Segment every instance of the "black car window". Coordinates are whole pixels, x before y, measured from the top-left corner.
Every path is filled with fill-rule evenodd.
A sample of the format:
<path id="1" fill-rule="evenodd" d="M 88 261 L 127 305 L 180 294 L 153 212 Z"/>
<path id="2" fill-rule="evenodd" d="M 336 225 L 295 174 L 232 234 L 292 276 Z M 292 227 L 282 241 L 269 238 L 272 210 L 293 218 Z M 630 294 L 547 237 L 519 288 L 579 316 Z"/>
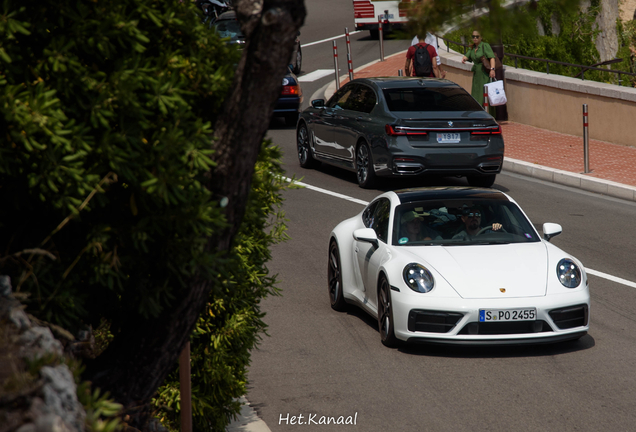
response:
<path id="1" fill-rule="evenodd" d="M 390 201 L 387 199 L 380 199 L 378 203 L 374 210 L 373 219 L 371 223 L 370 228 L 374 229 L 379 240 L 387 243 L 388 239 L 388 234 L 390 211 Z"/>
<path id="2" fill-rule="evenodd" d="M 376 97 L 374 91 L 370 88 L 364 85 L 356 85 L 354 91 L 350 97 L 348 98 L 347 109 L 360 112 L 366 113 L 370 113 L 376 104 Z"/>
<path id="3" fill-rule="evenodd" d="M 463 89 L 458 87 L 430 87 L 428 88 L 400 88 L 384 89 L 383 93 L 386 100 L 389 111 L 397 112 L 404 111 L 481 111 L 483 109 L 475 99 Z"/>
<path id="4" fill-rule="evenodd" d="M 364 225 L 368 228 L 372 225 L 373 221 L 373 217 L 374 211 L 378 203 L 378 201 L 371 203 L 363 212 L 362 217 Z"/>
<path id="5" fill-rule="evenodd" d="M 244 38 L 244 37 L 241 31 L 240 24 L 235 20 L 220 20 L 222 21 L 217 21 L 214 25 L 216 31 L 221 38 L 229 37 L 233 40 L 235 39 Z"/>
<path id="6" fill-rule="evenodd" d="M 329 100 L 326 105 L 327 108 L 342 109 L 347 109 L 348 100 L 352 93 L 353 89 L 354 89 L 352 85 L 349 85 L 342 88 L 335 93 Z"/>

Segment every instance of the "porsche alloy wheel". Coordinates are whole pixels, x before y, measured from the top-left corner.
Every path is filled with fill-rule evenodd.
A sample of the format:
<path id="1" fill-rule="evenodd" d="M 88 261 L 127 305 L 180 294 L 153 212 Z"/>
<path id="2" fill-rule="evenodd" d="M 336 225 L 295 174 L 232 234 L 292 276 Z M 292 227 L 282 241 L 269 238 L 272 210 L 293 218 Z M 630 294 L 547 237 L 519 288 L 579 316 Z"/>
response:
<path id="1" fill-rule="evenodd" d="M 346 309 L 346 303 L 344 299 L 342 283 L 341 264 L 338 245 L 334 239 L 330 244 L 329 251 L 328 274 L 328 284 L 331 306 L 334 310 L 343 311 Z"/>
<path id="2" fill-rule="evenodd" d="M 309 133 L 306 124 L 302 121 L 298 128 L 297 133 L 297 144 L 298 158 L 300 166 L 304 168 L 310 168 L 315 165 L 315 161 L 311 153 L 309 138 Z"/>
<path id="3" fill-rule="evenodd" d="M 398 346 L 399 342 L 394 333 L 394 323 L 392 311 L 390 286 L 386 278 L 383 276 L 380 281 L 380 288 L 378 294 L 378 322 L 381 341 L 385 346 L 393 348 Z"/>
<path id="4" fill-rule="evenodd" d="M 375 173 L 373 170 L 373 166 L 372 157 L 368 146 L 364 141 L 359 145 L 356 157 L 356 173 L 359 186 L 366 189 L 373 187 L 376 178 Z"/>

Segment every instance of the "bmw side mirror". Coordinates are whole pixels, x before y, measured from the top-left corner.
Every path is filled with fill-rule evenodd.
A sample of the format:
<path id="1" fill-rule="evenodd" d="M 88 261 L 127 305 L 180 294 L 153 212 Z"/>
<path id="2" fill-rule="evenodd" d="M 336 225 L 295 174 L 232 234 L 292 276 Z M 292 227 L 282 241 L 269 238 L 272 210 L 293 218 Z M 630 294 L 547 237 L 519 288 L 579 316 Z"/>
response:
<path id="1" fill-rule="evenodd" d="M 325 107 L 325 103 L 324 99 L 315 99 L 317 100 L 312 100 L 311 103 L 312 107 L 318 109 L 323 108 Z"/>
<path id="2" fill-rule="evenodd" d="M 543 235 L 545 240 L 550 241 L 551 238 L 562 233 L 562 229 L 561 225 L 554 223 L 544 223 L 543 226 Z"/>
<path id="3" fill-rule="evenodd" d="M 372 244 L 377 247 L 378 245 L 378 240 L 376 232 L 371 228 L 364 228 L 353 231 L 353 238 L 358 241 L 367 242 Z"/>

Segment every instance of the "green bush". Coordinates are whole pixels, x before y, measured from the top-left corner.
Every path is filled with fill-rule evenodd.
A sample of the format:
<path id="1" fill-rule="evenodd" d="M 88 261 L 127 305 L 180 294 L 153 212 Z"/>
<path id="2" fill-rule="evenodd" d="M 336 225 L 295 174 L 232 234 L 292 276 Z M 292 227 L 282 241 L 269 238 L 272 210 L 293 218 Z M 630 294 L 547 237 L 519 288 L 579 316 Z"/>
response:
<path id="1" fill-rule="evenodd" d="M 73 332 L 88 326 L 101 329 L 98 355 L 119 332 L 128 317 L 156 317 L 185 291 L 193 276 L 212 282 L 211 300 L 191 339 L 196 422 L 220 430 L 239 409 L 233 399 L 244 394 L 249 352 L 265 329 L 258 303 L 265 295 L 277 292 L 264 264 L 270 259 L 268 247 L 285 236 L 280 207 L 279 150 L 264 143 L 251 191 L 249 205 L 231 253 L 221 255 L 206 248 L 206 240 L 225 225 L 222 205 L 213 198 L 207 186 L 209 170 L 213 170 L 212 127 L 231 84 L 240 53 L 222 42 L 202 25 L 192 2 L 149 0 L 40 0 L 3 0 L 0 18 L 0 273 L 11 275 L 15 289 L 29 295 L 27 310 L 38 318 L 61 325 Z M 175 426 L 179 413 L 174 374 L 159 392 L 156 401 L 166 422 Z"/>
<path id="2" fill-rule="evenodd" d="M 229 271 L 221 282 L 217 295 L 208 305 L 198 322 L 191 339 L 191 364 L 193 403 L 193 419 L 195 430 L 224 431 L 224 427 L 239 413 L 240 404 L 235 400 L 246 393 L 247 378 L 246 374 L 250 359 L 250 350 L 255 347 L 266 328 L 259 306 L 261 299 L 278 291 L 274 286 L 276 279 L 269 274 L 266 264 L 271 258 L 269 246 L 286 239 L 284 220 L 280 207 L 282 203 L 279 191 L 284 187 L 282 177 L 283 171 L 279 164 L 280 150 L 265 143 L 259 156 L 246 213 L 228 263 Z M 181 409 L 178 371 L 174 371 L 168 378 L 165 385 L 161 387 L 153 403 L 157 409 L 157 416 L 174 430 L 179 430 Z"/>
<path id="3" fill-rule="evenodd" d="M 476 24 L 448 33 L 446 37 L 454 41 L 469 41 L 473 26 L 482 30 L 486 41 L 492 44 L 502 42 L 507 53 L 580 65 L 592 65 L 600 62 L 600 57 L 595 45 L 595 40 L 600 31 L 595 26 L 595 21 L 600 11 L 600 0 L 593 0 L 587 10 L 583 11 L 578 8 L 563 8 L 548 0 L 540 0 L 536 5 L 536 10 L 527 10 L 527 17 L 536 16 L 544 30 L 545 35 L 540 35 L 535 21 L 529 20 L 524 24 L 514 27 L 503 25 L 501 29 L 493 28 L 489 15 L 479 19 Z M 612 69 L 630 72 L 633 67 L 630 60 L 629 45 L 635 43 L 634 34 L 634 24 L 630 23 L 624 25 L 619 22 L 618 28 L 620 47 L 617 57 L 625 59 L 621 62 L 610 65 Z M 618 74 L 587 70 L 584 75 L 584 79 L 618 84 Z M 580 78 L 581 68 L 556 64 L 549 65 L 549 73 Z M 548 72 L 547 62 L 522 59 L 516 59 L 516 67 L 543 72 Z M 506 55 L 503 62 L 510 66 L 515 66 L 515 58 Z M 554 18 L 558 24 L 560 31 L 555 35 L 552 30 L 552 22 Z M 454 43 L 450 46 L 460 52 L 464 52 L 464 48 Z M 622 77 L 623 85 L 632 80 Z M 522 7 L 531 8 L 532 4 Z"/>

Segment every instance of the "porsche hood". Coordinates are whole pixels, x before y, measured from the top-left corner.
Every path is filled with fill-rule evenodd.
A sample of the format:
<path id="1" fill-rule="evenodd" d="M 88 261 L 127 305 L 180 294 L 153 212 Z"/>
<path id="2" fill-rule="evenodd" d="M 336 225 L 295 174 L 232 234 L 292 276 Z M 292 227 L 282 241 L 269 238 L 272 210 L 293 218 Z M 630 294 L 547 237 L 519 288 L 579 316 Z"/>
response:
<path id="1" fill-rule="evenodd" d="M 500 245 L 496 246 L 486 245 L 423 247 L 414 248 L 412 252 L 414 262 L 418 262 L 433 269 L 447 281 L 461 297 L 469 299 L 477 298 L 528 297 L 545 296 L 547 291 L 548 255 L 545 245 L 541 242 L 533 243 Z"/>

